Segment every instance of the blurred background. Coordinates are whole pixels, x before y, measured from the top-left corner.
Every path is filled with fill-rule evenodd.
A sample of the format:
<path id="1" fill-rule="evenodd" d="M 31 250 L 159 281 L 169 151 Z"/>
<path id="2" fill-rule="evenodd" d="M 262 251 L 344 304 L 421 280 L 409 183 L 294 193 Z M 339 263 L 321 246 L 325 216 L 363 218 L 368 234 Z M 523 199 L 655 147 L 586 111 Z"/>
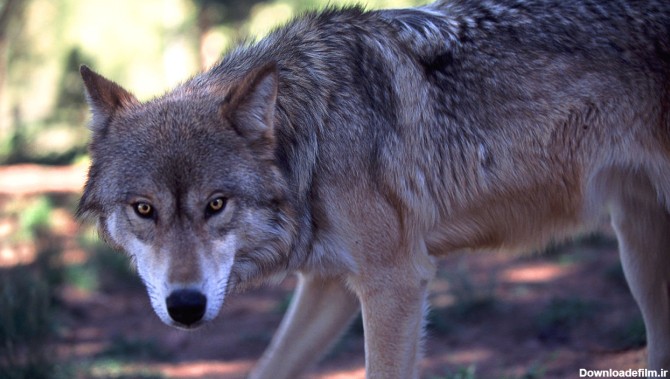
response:
<path id="1" fill-rule="evenodd" d="M 229 299 L 217 321 L 203 330 L 187 333 L 166 327 L 154 315 L 141 284 L 125 256 L 104 246 L 92 226 L 79 226 L 72 216 L 85 179 L 87 166 L 88 116 L 78 69 L 84 63 L 146 100 L 212 65 L 238 40 L 261 38 L 273 28 L 308 10 L 353 3 L 334 0 L 142 0 L 0 0 L 0 378 L 243 378 L 268 343 L 288 304 L 296 280 L 288 278 L 278 286 L 264 288 Z M 426 340 L 425 379 L 510 378 L 576 378 L 579 368 L 644 368 L 644 325 L 626 286 L 610 231 L 605 231 L 525 257 L 476 254 L 456 255 L 443 260 L 433 287 Z M 364 378 L 362 325 L 358 319 L 337 345 L 308 376 L 315 378 Z M 419 0 L 366 0 L 366 8 L 418 6 Z"/>

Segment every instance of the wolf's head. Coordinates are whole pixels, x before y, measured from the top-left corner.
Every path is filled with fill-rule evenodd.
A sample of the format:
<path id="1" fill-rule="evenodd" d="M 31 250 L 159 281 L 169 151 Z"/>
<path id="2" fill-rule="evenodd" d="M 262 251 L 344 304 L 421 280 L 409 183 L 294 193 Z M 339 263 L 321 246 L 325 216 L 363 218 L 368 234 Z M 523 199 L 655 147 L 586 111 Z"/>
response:
<path id="1" fill-rule="evenodd" d="M 91 125 L 93 133 L 90 148 L 92 163 L 78 212 L 81 217 L 95 219 L 105 240 L 131 255 L 146 286 L 156 313 L 167 324 L 182 327 L 194 327 L 216 316 L 227 293 L 237 286 L 275 273 L 286 267 L 295 229 L 286 181 L 275 161 L 275 112 L 278 83 L 277 69 L 271 65 L 248 73 L 233 83 L 204 86 L 199 90 L 183 86 L 162 97 L 143 103 L 121 87 L 83 66 L 81 71 L 93 117 Z"/>

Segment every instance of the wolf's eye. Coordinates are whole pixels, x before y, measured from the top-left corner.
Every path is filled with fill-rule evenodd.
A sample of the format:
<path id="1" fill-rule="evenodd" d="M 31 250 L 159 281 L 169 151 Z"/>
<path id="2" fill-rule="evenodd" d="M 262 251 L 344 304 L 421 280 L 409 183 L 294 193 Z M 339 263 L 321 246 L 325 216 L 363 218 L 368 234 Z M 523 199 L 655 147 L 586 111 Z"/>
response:
<path id="1" fill-rule="evenodd" d="M 217 197 L 209 202 L 207 206 L 206 212 L 208 216 L 210 216 L 219 212 L 225 207 L 226 202 L 225 198 L 221 197 Z"/>
<path id="2" fill-rule="evenodd" d="M 153 208 L 149 203 L 145 202 L 138 202 L 134 204 L 134 209 L 137 215 L 141 217 L 142 218 L 152 218 L 154 213 L 154 209 Z"/>

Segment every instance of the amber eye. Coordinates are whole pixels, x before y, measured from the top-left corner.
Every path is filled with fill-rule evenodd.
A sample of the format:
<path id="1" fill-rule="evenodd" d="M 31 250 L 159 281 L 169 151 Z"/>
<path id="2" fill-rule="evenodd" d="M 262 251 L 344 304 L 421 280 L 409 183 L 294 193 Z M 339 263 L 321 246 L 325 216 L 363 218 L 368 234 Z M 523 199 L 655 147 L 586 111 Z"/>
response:
<path id="1" fill-rule="evenodd" d="M 212 215 L 221 211 L 225 206 L 226 202 L 225 198 L 221 197 L 217 197 L 209 202 L 206 210 L 208 215 Z"/>
<path id="2" fill-rule="evenodd" d="M 149 203 L 145 202 L 138 202 L 134 204 L 134 209 L 137 215 L 143 218 L 152 218 L 154 213 L 154 209 L 153 208 Z"/>

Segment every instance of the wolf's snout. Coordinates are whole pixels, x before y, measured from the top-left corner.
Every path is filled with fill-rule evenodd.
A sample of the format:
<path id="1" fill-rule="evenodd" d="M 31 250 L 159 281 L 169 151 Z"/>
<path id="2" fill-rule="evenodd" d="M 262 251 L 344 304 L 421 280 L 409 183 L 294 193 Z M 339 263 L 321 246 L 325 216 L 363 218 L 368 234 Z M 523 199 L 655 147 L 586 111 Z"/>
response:
<path id="1" fill-rule="evenodd" d="M 166 301 L 167 309 L 170 316 L 174 321 L 186 326 L 191 326 L 201 320 L 206 311 L 207 298 L 200 292 L 196 290 L 186 289 L 173 291 L 167 298 Z"/>

